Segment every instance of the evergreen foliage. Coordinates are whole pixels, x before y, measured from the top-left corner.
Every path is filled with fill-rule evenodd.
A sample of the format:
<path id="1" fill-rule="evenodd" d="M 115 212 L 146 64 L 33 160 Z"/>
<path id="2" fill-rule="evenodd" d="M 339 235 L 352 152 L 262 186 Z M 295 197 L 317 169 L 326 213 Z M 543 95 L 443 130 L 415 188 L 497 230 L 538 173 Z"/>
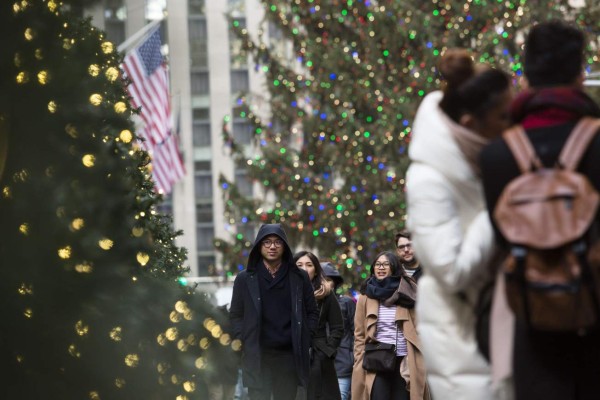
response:
<path id="1" fill-rule="evenodd" d="M 226 333 L 226 316 L 211 305 L 206 296 L 179 285 L 176 280 L 185 273 L 185 250 L 175 245 L 170 219 L 155 210 L 159 200 L 148 172 L 148 155 L 140 149 L 130 117 L 133 113 L 119 70 L 121 56 L 96 28 L 55 1 L 32 0 L 0 3 L 0 21 L 3 31 L 0 55 L 0 312 L 1 398 L 48 399 L 130 399 L 201 398 L 208 382 L 227 371 L 235 373 L 237 343 Z"/>
<path id="2" fill-rule="evenodd" d="M 465 47 L 471 49 L 477 61 L 492 64 L 513 74 L 516 82 L 522 74 L 520 53 L 524 34 L 534 22 L 552 18 L 566 18 L 575 22 L 597 37 L 594 18 L 597 8 L 573 8 L 567 0 L 510 1 L 500 0 L 423 0 L 405 1 L 353 0 L 340 1 L 298 0 L 294 1 L 264 0 L 265 19 L 259 34 L 252 36 L 234 17 L 230 18 L 232 29 L 241 40 L 245 51 L 266 79 L 266 94 L 245 93 L 240 96 L 241 114 L 253 124 L 257 154 L 253 154 L 234 140 L 225 123 L 223 133 L 239 168 L 246 171 L 264 196 L 254 201 L 239 194 L 234 183 L 221 176 L 227 218 L 239 232 L 230 238 L 220 238 L 214 243 L 224 256 L 230 275 L 243 268 L 253 238 L 247 233 L 262 223 L 280 222 L 286 224 L 293 248 L 312 248 L 322 258 L 334 259 L 347 283 L 355 287 L 368 276 L 369 264 L 377 252 L 394 247 L 394 234 L 405 227 L 406 211 L 404 189 L 412 122 L 417 107 L 424 95 L 441 87 L 435 65 L 446 48 Z M 263 112 L 265 102 L 270 106 L 270 113 Z"/>

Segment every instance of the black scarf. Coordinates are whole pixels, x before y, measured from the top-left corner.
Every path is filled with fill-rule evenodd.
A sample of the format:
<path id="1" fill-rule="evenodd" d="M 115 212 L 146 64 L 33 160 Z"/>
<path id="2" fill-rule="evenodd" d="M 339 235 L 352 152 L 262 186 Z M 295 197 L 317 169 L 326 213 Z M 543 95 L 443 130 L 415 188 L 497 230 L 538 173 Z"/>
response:
<path id="1" fill-rule="evenodd" d="M 405 277 L 392 276 L 379 280 L 372 276 L 367 282 L 365 293 L 367 297 L 378 300 L 388 307 L 395 305 L 399 305 L 406 308 L 414 308 L 416 297 L 416 285 L 412 279 Z"/>

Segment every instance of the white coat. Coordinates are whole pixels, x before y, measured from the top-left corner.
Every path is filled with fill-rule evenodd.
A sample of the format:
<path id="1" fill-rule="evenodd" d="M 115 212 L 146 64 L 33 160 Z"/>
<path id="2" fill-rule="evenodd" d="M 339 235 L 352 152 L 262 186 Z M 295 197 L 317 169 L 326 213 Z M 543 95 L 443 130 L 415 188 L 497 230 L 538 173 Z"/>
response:
<path id="1" fill-rule="evenodd" d="M 452 129 L 465 129 L 452 121 L 439 107 L 442 92 L 433 92 L 423 99 L 416 116 L 409 151 L 411 162 L 406 179 L 408 214 L 407 225 L 412 234 L 412 240 L 416 255 L 423 268 L 423 275 L 419 281 L 418 297 L 416 306 L 419 334 L 428 375 L 428 382 L 434 399 L 486 400 L 495 398 L 491 387 L 490 367 L 478 351 L 474 337 L 474 317 L 473 306 L 480 288 L 490 277 L 488 267 L 494 248 L 493 232 L 485 206 L 481 182 L 465 159 L 452 135 Z M 466 301 L 458 295 L 462 292 L 466 295 Z"/>

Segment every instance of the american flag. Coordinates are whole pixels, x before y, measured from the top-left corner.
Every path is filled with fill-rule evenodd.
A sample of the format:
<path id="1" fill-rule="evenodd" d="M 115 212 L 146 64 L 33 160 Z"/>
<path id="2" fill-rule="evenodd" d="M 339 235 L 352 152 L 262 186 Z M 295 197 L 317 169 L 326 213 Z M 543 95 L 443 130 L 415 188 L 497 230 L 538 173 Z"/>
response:
<path id="1" fill-rule="evenodd" d="M 170 192 L 174 183 L 181 179 L 185 174 L 184 164 L 178 149 L 177 137 L 173 129 L 171 114 L 168 72 L 161 53 L 161 43 L 159 27 L 157 26 L 146 37 L 142 43 L 127 53 L 124 59 L 123 68 L 125 75 L 131 80 L 131 84 L 127 88 L 132 98 L 131 101 L 135 108 L 141 108 L 141 118 L 144 126 L 138 130 L 138 134 L 145 139 L 143 145 L 152 158 L 152 168 L 153 178 L 159 191 L 166 194 Z"/>

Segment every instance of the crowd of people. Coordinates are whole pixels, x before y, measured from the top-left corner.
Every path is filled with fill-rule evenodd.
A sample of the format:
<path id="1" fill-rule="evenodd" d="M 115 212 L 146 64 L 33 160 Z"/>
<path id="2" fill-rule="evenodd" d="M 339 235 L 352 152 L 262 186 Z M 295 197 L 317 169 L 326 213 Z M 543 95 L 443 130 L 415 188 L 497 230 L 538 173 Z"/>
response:
<path id="1" fill-rule="evenodd" d="M 243 384 L 250 400 L 349 399 L 360 400 L 423 399 L 584 400 L 598 397 L 600 382 L 594 375 L 600 368 L 600 333 L 596 327 L 578 332 L 548 332 L 531 329 L 527 322 L 514 316 L 507 304 L 501 265 L 508 253 L 514 250 L 494 220 L 494 208 L 507 185 L 523 172 L 506 142 L 502 132 L 519 123 L 544 165 L 556 165 L 559 154 L 575 124 L 584 117 L 600 117 L 600 108 L 583 91 L 585 35 L 575 27 L 560 21 L 547 21 L 532 27 L 524 44 L 524 89 L 517 95 L 510 75 L 493 66 L 476 64 L 472 53 L 466 49 L 447 49 L 438 66 L 444 87 L 425 96 L 416 115 L 409 152 L 411 162 L 407 175 L 408 231 L 399 232 L 393 239 L 394 250 L 380 252 L 369 265 L 370 275 L 363 283 L 357 300 L 337 291 L 344 281 L 333 262 L 304 249 L 294 253 L 281 224 L 264 224 L 258 232 L 245 269 L 235 279 L 229 313 L 234 337 L 242 341 L 241 365 Z M 475 332 L 478 305 L 484 287 L 492 287 L 494 291 L 490 307 L 489 348 L 484 352 Z M 595 136 L 584 154 L 577 170 L 600 191 L 600 137 Z"/>

